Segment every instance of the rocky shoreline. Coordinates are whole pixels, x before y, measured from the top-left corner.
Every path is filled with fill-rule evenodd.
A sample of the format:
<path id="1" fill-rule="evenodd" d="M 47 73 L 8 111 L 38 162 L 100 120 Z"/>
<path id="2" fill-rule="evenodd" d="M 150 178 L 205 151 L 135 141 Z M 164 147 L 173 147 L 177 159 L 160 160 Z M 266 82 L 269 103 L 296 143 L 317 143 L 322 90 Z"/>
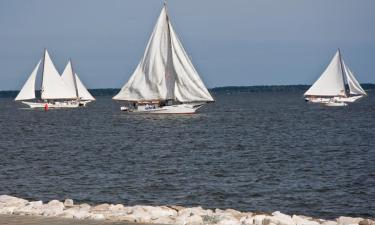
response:
<path id="1" fill-rule="evenodd" d="M 67 199 L 63 202 L 57 200 L 53 200 L 45 204 L 41 201 L 29 201 L 24 199 L 6 195 L 0 195 L 0 214 L 17 215 L 25 215 L 66 218 L 99 220 L 118 221 L 124 221 L 138 223 L 161 224 L 190 225 L 288 225 L 375 225 L 375 220 L 370 219 L 346 217 L 342 216 L 334 220 L 327 220 L 319 219 L 298 215 L 287 215 L 277 211 L 270 214 L 264 214 L 248 212 L 242 212 L 231 209 L 222 210 L 220 209 L 211 210 L 198 207 L 187 208 L 179 206 L 145 206 L 141 205 L 131 206 L 125 206 L 121 204 L 102 204 L 94 206 L 87 204 L 74 204 L 73 199 Z"/>

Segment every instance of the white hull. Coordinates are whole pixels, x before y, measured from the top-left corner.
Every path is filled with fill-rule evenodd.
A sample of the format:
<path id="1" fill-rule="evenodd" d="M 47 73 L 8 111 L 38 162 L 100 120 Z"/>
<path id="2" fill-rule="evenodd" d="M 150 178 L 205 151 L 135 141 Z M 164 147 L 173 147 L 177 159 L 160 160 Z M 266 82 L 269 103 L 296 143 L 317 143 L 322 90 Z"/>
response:
<path id="1" fill-rule="evenodd" d="M 25 104 L 31 108 L 46 108 L 47 105 L 48 107 L 48 109 L 55 108 L 75 108 L 86 105 L 75 101 L 53 102 L 55 103 L 47 102 L 30 102 L 22 101 L 23 104 Z"/>
<path id="2" fill-rule="evenodd" d="M 358 96 L 342 97 L 336 97 L 334 98 L 336 101 L 345 102 L 351 103 L 356 101 L 357 100 L 358 100 L 363 97 L 365 96 L 361 95 L 360 95 Z"/>
<path id="3" fill-rule="evenodd" d="M 180 105 L 175 105 L 159 107 L 147 107 L 140 109 L 130 109 L 126 107 L 121 107 L 122 112 L 123 111 L 135 113 L 139 113 L 156 114 L 194 114 L 198 109 L 204 105 L 205 104 L 178 104 Z"/>
<path id="4" fill-rule="evenodd" d="M 348 104 L 344 102 L 340 102 L 332 101 L 333 102 L 323 103 L 324 106 L 335 107 L 340 107 L 347 106 Z"/>

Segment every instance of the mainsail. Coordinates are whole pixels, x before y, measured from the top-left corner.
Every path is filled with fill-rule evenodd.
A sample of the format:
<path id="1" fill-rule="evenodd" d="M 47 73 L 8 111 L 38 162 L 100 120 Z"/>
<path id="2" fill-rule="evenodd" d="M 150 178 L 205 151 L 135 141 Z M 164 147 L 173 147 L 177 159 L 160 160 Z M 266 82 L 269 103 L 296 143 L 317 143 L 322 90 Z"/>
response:
<path id="1" fill-rule="evenodd" d="M 44 63 L 42 82 L 41 98 L 44 99 L 72 99 L 76 98 L 76 93 L 71 89 L 67 86 L 60 76 L 60 75 L 56 69 L 49 55 L 47 50 L 45 50 Z"/>
<path id="2" fill-rule="evenodd" d="M 67 85 L 71 90 L 72 91 L 76 92 L 76 97 L 80 98 L 82 100 L 88 100 L 92 101 L 96 99 L 90 94 L 77 75 L 73 71 L 71 61 L 69 61 L 62 74 L 61 77 Z"/>
<path id="3" fill-rule="evenodd" d="M 326 69 L 316 82 L 303 94 L 306 96 L 346 96 L 344 79 L 343 76 L 343 72 L 341 64 L 340 54 L 338 50 L 330 63 Z"/>
<path id="4" fill-rule="evenodd" d="M 198 74 L 177 36 L 168 17 L 166 5 L 164 5 L 148 43 L 143 57 L 133 74 L 117 95 L 112 98 L 116 100 L 138 101 L 149 100 L 163 100 L 172 99 L 181 102 L 205 102 L 214 101 Z"/>
<path id="5" fill-rule="evenodd" d="M 15 99 L 17 101 L 26 100 L 35 99 L 35 85 L 36 77 L 41 61 L 40 59 L 38 63 L 27 80 L 23 86 L 21 90 Z"/>

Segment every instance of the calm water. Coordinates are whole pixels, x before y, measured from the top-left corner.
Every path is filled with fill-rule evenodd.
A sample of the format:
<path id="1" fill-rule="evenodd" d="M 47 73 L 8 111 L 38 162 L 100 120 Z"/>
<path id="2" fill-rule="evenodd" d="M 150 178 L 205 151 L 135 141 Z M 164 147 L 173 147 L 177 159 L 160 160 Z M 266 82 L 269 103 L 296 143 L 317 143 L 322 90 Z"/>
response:
<path id="1" fill-rule="evenodd" d="M 45 200 L 71 198 L 81 202 L 99 203 L 104 202 L 132 204 L 177 204 L 187 206 L 201 205 L 207 208 L 233 208 L 241 210 L 271 212 L 277 210 L 284 212 L 331 218 L 341 215 L 375 217 L 375 92 L 369 92 L 370 96 L 359 103 L 345 108 L 326 108 L 305 104 L 301 98 L 302 93 L 292 92 L 268 93 L 251 93 L 216 94 L 217 102 L 202 109 L 200 114 L 187 116 L 151 116 L 120 113 L 118 104 L 107 97 L 99 97 L 95 103 L 84 109 L 39 111 L 23 109 L 11 99 L 0 99 L 0 194 L 8 194 L 31 199 Z"/>

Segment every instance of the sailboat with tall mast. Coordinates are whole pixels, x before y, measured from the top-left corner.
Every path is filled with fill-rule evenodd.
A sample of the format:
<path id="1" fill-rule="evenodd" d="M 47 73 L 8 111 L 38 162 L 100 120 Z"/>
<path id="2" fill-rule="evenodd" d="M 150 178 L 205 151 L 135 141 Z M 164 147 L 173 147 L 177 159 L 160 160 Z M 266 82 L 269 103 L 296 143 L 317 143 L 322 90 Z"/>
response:
<path id="1" fill-rule="evenodd" d="M 171 23 L 167 10 L 167 6 L 165 2 L 148 43 L 143 57 L 133 74 L 117 95 L 113 97 L 114 100 L 125 101 L 129 105 L 121 107 L 121 110 L 132 112 L 165 114 L 194 113 L 201 107 L 209 102 L 214 102 L 213 98 L 205 86 L 183 47 Z"/>
<path id="2" fill-rule="evenodd" d="M 326 69 L 319 78 L 304 94 L 305 100 L 309 102 L 323 104 L 329 106 L 346 106 L 347 103 L 354 102 L 359 99 L 367 95 L 367 94 L 363 89 L 354 75 L 349 68 L 345 63 L 342 57 L 340 49 L 339 48 L 330 63 Z M 348 85 L 348 90 L 346 87 L 346 82 Z"/>
<path id="3" fill-rule="evenodd" d="M 56 69 L 48 52 L 47 49 L 45 49 L 43 58 L 40 60 L 32 72 L 15 99 L 15 101 L 20 101 L 25 104 L 31 108 L 74 108 L 85 105 L 80 102 L 79 96 L 77 94 L 77 90 L 70 87 L 65 82 Z M 39 68 L 42 63 L 42 72 L 41 81 L 40 98 L 37 98 L 36 93 L 36 79 L 38 72 Z"/>

